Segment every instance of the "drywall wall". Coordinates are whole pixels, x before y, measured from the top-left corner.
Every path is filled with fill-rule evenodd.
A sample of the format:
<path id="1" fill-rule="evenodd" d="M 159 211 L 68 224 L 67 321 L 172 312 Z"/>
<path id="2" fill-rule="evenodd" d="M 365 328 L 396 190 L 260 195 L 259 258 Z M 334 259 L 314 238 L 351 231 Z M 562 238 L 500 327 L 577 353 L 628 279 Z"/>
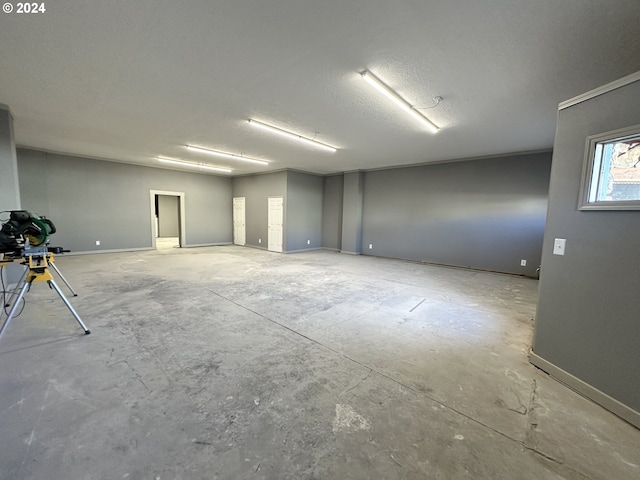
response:
<path id="1" fill-rule="evenodd" d="M 343 175 L 333 175 L 324 177 L 323 196 L 322 229 L 322 244 L 323 248 L 340 251 L 342 242 L 342 220 L 344 179 Z"/>
<path id="2" fill-rule="evenodd" d="M 322 221 L 323 177 L 295 171 L 282 171 L 274 173 L 236 177 L 232 180 L 234 198 L 245 196 L 246 245 L 266 249 L 268 230 L 268 196 L 282 196 L 284 200 L 284 217 L 283 252 L 292 252 L 320 248 L 322 240 Z"/>
<path id="3" fill-rule="evenodd" d="M 232 196 L 246 196 L 246 245 L 263 248 L 267 246 L 267 197 L 283 195 L 285 203 L 284 252 L 297 251 L 321 246 L 360 253 L 472 267 L 534 276 L 539 262 L 547 189 L 550 154 L 534 154 L 366 172 L 354 172 L 322 178 L 314 175 L 292 171 L 229 178 L 158 169 L 19 149 L 18 162 L 24 207 L 53 219 L 60 229 L 53 241 L 77 252 L 151 248 L 151 215 L 149 211 L 149 190 L 184 191 L 186 211 L 186 246 L 228 243 L 232 242 Z M 519 267 L 522 259 L 527 259 L 527 267 Z"/>
<path id="4" fill-rule="evenodd" d="M 285 236 L 287 227 L 286 206 L 287 172 L 283 171 L 273 173 L 232 178 L 232 197 L 245 197 L 245 211 L 246 245 L 260 248 L 267 249 L 268 231 L 268 196 L 284 196 L 285 208 L 285 216 L 284 220 Z"/>
<path id="5" fill-rule="evenodd" d="M 578 211 L 579 194 L 587 136 L 640 124 L 640 80 L 630 84 L 559 111 L 550 186 L 548 215 L 544 240 L 538 305 L 534 336 L 532 362 L 544 369 L 556 368 L 567 373 L 565 381 L 640 427 L 640 415 L 615 409 L 618 402 L 640 413 L 640 295 L 637 288 L 640 275 L 640 256 L 637 251 L 640 234 L 640 211 Z M 566 238 L 565 256 L 553 255 L 554 238 Z M 580 381 L 596 390 L 580 389 Z"/>
<path id="6" fill-rule="evenodd" d="M 21 205 L 16 151 L 13 128 L 13 118 L 8 106 L 0 104 L 0 211 L 14 210 L 21 209 Z M 9 287 L 19 282 L 26 267 L 15 263 L 4 266 L 0 271 L 0 278 L 4 287 Z M 7 220 L 9 216 L 8 212 L 0 215 L 0 220 Z"/>
<path id="7" fill-rule="evenodd" d="M 286 252 L 291 252 L 322 248 L 323 183 L 323 177 L 294 171 L 287 171 L 287 193 L 285 207 L 285 239 L 284 248 Z"/>
<path id="8" fill-rule="evenodd" d="M 357 171 L 344 173 L 343 186 L 343 206 L 341 232 L 341 252 L 349 254 L 360 254 L 362 242 L 363 208 L 363 198 L 364 192 L 363 188 L 364 176 L 364 172 Z"/>
<path id="9" fill-rule="evenodd" d="M 366 172 L 364 182 L 362 254 L 368 254 L 525 275 L 534 277 L 541 258 L 541 249 L 546 211 L 551 156 L 549 152 L 508 156 Z M 527 266 L 521 266 L 521 260 L 526 260 Z"/>
<path id="10" fill-rule="evenodd" d="M 224 244 L 232 242 L 232 206 L 231 183 L 230 178 L 138 166 L 48 153 L 27 149 L 18 149 L 17 153 L 22 204 L 24 208 L 52 219 L 59 231 L 51 238 L 52 245 L 61 245 L 76 252 L 101 251 L 151 248 L 153 235 L 150 190 L 185 192 L 186 226 L 186 246 Z"/>
<path id="11" fill-rule="evenodd" d="M 1 171 L 0 178 L 0 211 L 21 209 L 16 150 L 13 133 L 13 119 L 10 111 L 7 106 L 0 104 L 0 167 Z"/>

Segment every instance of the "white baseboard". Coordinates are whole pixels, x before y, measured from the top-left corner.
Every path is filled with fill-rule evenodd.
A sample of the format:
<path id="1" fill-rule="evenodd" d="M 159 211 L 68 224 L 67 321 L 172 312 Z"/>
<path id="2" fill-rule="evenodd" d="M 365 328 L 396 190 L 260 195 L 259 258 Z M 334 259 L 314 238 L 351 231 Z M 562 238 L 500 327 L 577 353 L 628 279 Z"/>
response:
<path id="1" fill-rule="evenodd" d="M 293 250 L 288 250 L 284 252 L 288 254 L 293 253 L 307 252 L 316 250 L 320 250 L 323 248 L 319 247 L 314 247 L 310 248 L 301 249 Z"/>
<path id="2" fill-rule="evenodd" d="M 215 243 L 195 244 L 188 244 L 181 248 L 195 248 L 199 247 L 220 246 L 224 246 L 233 245 L 233 243 L 231 242 L 224 242 L 220 243 Z"/>
<path id="3" fill-rule="evenodd" d="M 128 252 L 137 251 L 142 251 L 155 250 L 155 248 L 149 247 L 141 247 L 137 248 L 113 249 L 100 250 L 84 251 L 77 251 L 65 252 L 64 256 L 82 255 L 93 254 L 116 253 Z"/>

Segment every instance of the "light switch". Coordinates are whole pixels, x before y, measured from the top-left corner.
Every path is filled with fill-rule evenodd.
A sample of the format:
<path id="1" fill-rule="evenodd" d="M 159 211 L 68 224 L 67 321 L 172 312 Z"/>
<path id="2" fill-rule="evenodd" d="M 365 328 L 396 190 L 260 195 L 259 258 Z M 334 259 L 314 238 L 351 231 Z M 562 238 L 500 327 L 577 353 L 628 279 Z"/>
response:
<path id="1" fill-rule="evenodd" d="M 556 238 L 554 242 L 554 246 L 553 253 L 555 255 L 565 255 L 566 239 Z"/>

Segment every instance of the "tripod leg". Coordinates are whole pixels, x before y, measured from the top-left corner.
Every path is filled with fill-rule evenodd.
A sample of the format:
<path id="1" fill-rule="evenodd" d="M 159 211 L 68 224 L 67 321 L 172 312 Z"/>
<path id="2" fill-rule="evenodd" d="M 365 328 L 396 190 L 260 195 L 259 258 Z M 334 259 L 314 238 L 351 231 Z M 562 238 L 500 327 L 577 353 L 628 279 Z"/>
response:
<path id="1" fill-rule="evenodd" d="M 10 310 L 8 315 L 0 329 L 0 338 L 1 338 L 6 328 L 9 324 L 15 313 L 19 304 L 27 290 L 30 288 L 31 283 L 25 282 L 22 287 L 16 301 L 13 304 Z"/>
<path id="2" fill-rule="evenodd" d="M 72 293 L 75 297 L 77 294 L 73 289 L 69 283 L 65 278 L 60 271 L 53 262 L 48 263 L 56 272 L 62 280 Z"/>
<path id="3" fill-rule="evenodd" d="M 20 279 L 16 284 L 16 286 L 12 292 L 8 299 L 4 305 L 4 308 L 9 308 L 12 304 L 12 300 L 18 293 L 22 287 L 29 270 L 26 267 L 23 272 Z"/>
<path id="4" fill-rule="evenodd" d="M 70 311 L 73 315 L 86 334 L 90 334 L 90 332 L 85 325 L 68 300 L 61 291 L 57 284 L 52 280 L 47 280 L 47 282 L 57 293 Z"/>

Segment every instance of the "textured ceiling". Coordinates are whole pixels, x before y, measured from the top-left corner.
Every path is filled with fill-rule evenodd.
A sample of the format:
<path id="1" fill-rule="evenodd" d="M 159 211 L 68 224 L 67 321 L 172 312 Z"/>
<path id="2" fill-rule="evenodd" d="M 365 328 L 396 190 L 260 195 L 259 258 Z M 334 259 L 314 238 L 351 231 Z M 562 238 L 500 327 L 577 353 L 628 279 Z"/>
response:
<path id="1" fill-rule="evenodd" d="M 293 0 L 191 0 L 187 1 L 149 0 L 123 1 L 45 0 L 45 14 L 0 14 L 0 102 L 11 107 L 17 145 L 102 159 L 157 166 L 157 155 L 230 167 L 235 175 L 291 168 L 322 174 L 552 148 L 559 102 L 640 70 L 640 0 L 351 0 L 347 1 Z M 386 99 L 379 97 L 357 74 L 367 68 L 414 105 L 428 108 L 436 95 L 444 98 L 436 108 L 421 110 L 443 129 L 433 136 Z M 339 151 L 330 153 L 284 140 L 248 126 L 249 117 L 337 146 Z M 185 150 L 188 143 L 271 161 L 269 166 L 227 161 Z"/>

